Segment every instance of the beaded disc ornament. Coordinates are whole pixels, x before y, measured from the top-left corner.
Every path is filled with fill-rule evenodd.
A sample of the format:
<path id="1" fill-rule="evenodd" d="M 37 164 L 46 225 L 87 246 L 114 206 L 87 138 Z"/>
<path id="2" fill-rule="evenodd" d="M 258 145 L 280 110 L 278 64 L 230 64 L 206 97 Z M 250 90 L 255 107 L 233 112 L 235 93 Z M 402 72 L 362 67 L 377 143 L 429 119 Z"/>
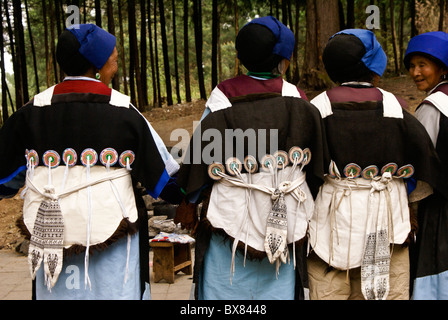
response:
<path id="1" fill-rule="evenodd" d="M 406 179 L 412 177 L 415 171 L 414 167 L 413 166 L 409 164 L 404 166 L 399 169 L 398 168 L 397 175 L 401 178 L 402 178 Z"/>
<path id="2" fill-rule="evenodd" d="M 305 166 L 309 164 L 311 160 L 312 155 L 311 154 L 311 150 L 308 148 L 307 148 L 303 150 L 304 155 L 303 164 Z"/>
<path id="3" fill-rule="evenodd" d="M 249 173 L 255 173 L 258 169 L 258 164 L 255 157 L 250 155 L 249 155 L 245 158 L 244 162 L 244 166 L 245 170 Z"/>
<path id="4" fill-rule="evenodd" d="M 362 170 L 360 166 L 354 163 L 350 163 L 352 164 L 348 164 L 344 169 L 344 173 L 345 177 L 354 179 L 360 177 L 361 173 Z"/>
<path id="5" fill-rule="evenodd" d="M 225 169 L 223 165 L 220 163 L 214 163 L 208 166 L 208 173 L 211 179 L 218 181 L 222 179 L 222 175 L 221 177 L 218 173 L 225 173 Z"/>
<path id="6" fill-rule="evenodd" d="M 287 152 L 283 151 L 276 151 L 278 152 L 274 153 L 274 157 L 276 160 L 277 167 L 278 169 L 282 169 L 289 165 L 289 156 Z"/>
<path id="7" fill-rule="evenodd" d="M 378 167 L 374 165 L 372 165 L 365 168 L 362 173 L 362 177 L 367 180 L 373 179 L 374 178 L 378 175 L 379 171 Z"/>
<path id="8" fill-rule="evenodd" d="M 237 172 L 241 172 L 242 170 L 242 164 L 240 160 L 238 158 L 232 157 L 233 158 L 229 158 L 226 162 L 226 169 L 229 174 L 234 176 L 235 174 L 236 176 Z"/>
<path id="9" fill-rule="evenodd" d="M 109 160 L 109 165 L 111 166 L 115 165 L 118 161 L 119 156 L 116 150 L 112 148 L 107 148 L 103 150 L 100 155 L 100 160 L 103 165 L 106 166 Z"/>
<path id="10" fill-rule="evenodd" d="M 34 150 L 30 150 L 27 155 L 27 160 L 30 166 L 36 167 L 39 163 L 39 157 L 36 151 Z"/>
<path id="11" fill-rule="evenodd" d="M 70 148 L 67 148 L 63 153 L 62 159 L 65 165 L 67 165 L 70 167 L 72 167 L 76 165 L 77 161 L 77 154 L 75 150 Z"/>
<path id="12" fill-rule="evenodd" d="M 50 150 L 45 152 L 42 158 L 45 165 L 46 166 L 51 168 L 55 168 L 59 166 L 60 162 L 60 158 L 59 154 L 55 151 L 54 150 Z"/>
<path id="13" fill-rule="evenodd" d="M 95 165 L 97 163 L 98 159 L 98 155 L 96 151 L 94 149 L 88 148 L 89 149 L 85 149 L 81 154 L 81 162 L 84 166 L 88 166 L 89 165 L 91 167 Z"/>
<path id="14" fill-rule="evenodd" d="M 398 168 L 398 165 L 394 163 L 389 163 L 382 168 L 381 173 L 382 174 L 384 174 L 386 172 L 390 172 L 391 175 L 394 175 L 396 172 Z"/>
<path id="15" fill-rule="evenodd" d="M 119 161 L 120 165 L 124 168 L 127 166 L 127 162 L 129 162 L 129 166 L 132 165 L 135 160 L 135 155 L 133 151 L 129 150 L 125 151 L 120 155 Z"/>
<path id="16" fill-rule="evenodd" d="M 289 158 L 291 162 L 292 163 L 297 162 L 297 164 L 301 163 L 303 161 L 304 155 L 303 150 L 299 147 L 292 147 L 289 152 Z"/>
<path id="17" fill-rule="evenodd" d="M 341 176 L 336 164 L 334 161 L 331 161 L 329 167 L 329 176 L 333 178 L 340 178 Z"/>
<path id="18" fill-rule="evenodd" d="M 272 169 L 275 169 L 276 167 L 276 160 L 274 156 L 268 154 L 264 156 L 261 161 L 261 167 L 264 171 L 269 172 L 271 168 Z"/>

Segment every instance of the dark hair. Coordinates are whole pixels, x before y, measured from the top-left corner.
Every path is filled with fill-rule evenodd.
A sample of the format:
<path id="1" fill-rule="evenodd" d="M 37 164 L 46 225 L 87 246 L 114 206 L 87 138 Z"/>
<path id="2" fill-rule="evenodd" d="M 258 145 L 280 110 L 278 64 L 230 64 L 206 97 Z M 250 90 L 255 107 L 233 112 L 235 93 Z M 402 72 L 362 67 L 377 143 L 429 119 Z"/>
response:
<path id="1" fill-rule="evenodd" d="M 64 30 L 59 38 L 56 51 L 56 59 L 62 70 L 69 76 L 78 76 L 83 75 L 90 69 L 95 67 L 84 57 L 79 53 L 80 44 L 76 37 L 68 30 Z"/>
<path id="2" fill-rule="evenodd" d="M 241 62 L 249 71 L 256 72 L 272 72 L 272 70 L 278 66 L 279 62 L 284 59 L 280 56 L 272 53 L 277 40 L 271 30 L 267 27 L 263 25 L 253 23 L 247 25 L 240 30 L 236 38 L 235 47 L 238 53 L 238 56 Z"/>
<path id="3" fill-rule="evenodd" d="M 337 83 L 341 83 L 353 81 L 371 82 L 376 74 L 366 67 L 362 60 L 362 59 L 366 53 L 366 48 L 360 39 L 354 35 L 342 34 L 338 34 L 328 41 L 322 57 L 326 70 L 331 80 Z"/>

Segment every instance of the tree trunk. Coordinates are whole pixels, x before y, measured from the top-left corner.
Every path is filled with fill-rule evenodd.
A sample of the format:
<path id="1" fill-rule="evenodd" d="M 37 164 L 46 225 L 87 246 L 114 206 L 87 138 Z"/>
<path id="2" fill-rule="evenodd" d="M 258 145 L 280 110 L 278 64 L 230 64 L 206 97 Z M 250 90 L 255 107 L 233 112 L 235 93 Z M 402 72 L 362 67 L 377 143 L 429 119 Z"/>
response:
<path id="1" fill-rule="evenodd" d="M 189 36 L 188 27 L 189 5 L 189 1 L 184 1 L 184 68 L 185 88 L 186 100 L 187 102 L 191 102 L 191 98 L 190 77 L 190 73 L 189 54 L 190 50 L 189 49 Z"/>
<path id="2" fill-rule="evenodd" d="M 1 79 L 2 97 L 1 95 L 2 103 L 2 125 L 7 120 L 9 116 L 8 112 L 7 95 L 7 88 L 8 86 L 6 80 L 6 73 L 4 59 L 4 46 L 3 27 L 3 23 L 0 23 L 0 65 Z M 0 16 L 3 17 L 3 6 L 0 2 Z"/>
<path id="3" fill-rule="evenodd" d="M 212 81 L 211 85 L 212 91 L 218 84 L 218 31 L 220 24 L 218 14 L 218 0 L 213 0 L 212 9 L 212 65 L 212 73 L 211 77 Z"/>
<path id="4" fill-rule="evenodd" d="M 174 59 L 174 65 L 175 71 L 174 69 L 175 79 L 176 89 L 177 103 L 179 104 L 181 103 L 180 90 L 179 75 L 178 60 L 177 41 L 177 37 L 176 16 L 176 5 L 175 0 L 172 0 L 172 13 L 173 19 L 172 17 L 173 29 L 173 39 Z"/>
<path id="5" fill-rule="evenodd" d="M 238 34 L 239 30 L 239 17 L 238 4 L 238 0 L 234 0 L 234 15 L 235 35 L 235 39 Z M 235 54 L 235 70 L 234 75 L 235 77 L 241 74 L 242 71 L 241 70 L 240 62 L 238 58 L 237 54 Z M 278 1 L 277 3 L 277 17 L 278 15 Z"/>
<path id="6" fill-rule="evenodd" d="M 164 62 L 165 83 L 166 87 L 167 102 L 168 106 L 174 105 L 173 104 L 172 92 L 171 77 L 169 59 L 168 52 L 168 48 L 166 30 L 165 13 L 163 0 L 159 0 L 159 10 L 160 22 L 162 41 L 162 47 Z"/>
<path id="7" fill-rule="evenodd" d="M 300 0 L 295 0 L 295 17 L 296 17 L 294 30 L 295 36 L 295 41 L 293 57 L 293 63 L 292 68 L 293 70 L 292 83 L 295 84 L 299 83 L 300 79 L 300 74 L 298 58 L 299 60 L 299 49 L 298 51 L 299 43 L 299 28 L 300 6 Z"/>
<path id="8" fill-rule="evenodd" d="M 23 28 L 22 17 L 21 0 L 13 0 L 14 27 L 16 50 L 18 56 L 16 60 L 18 64 L 18 70 L 20 74 L 20 79 L 19 83 L 15 83 L 16 88 L 18 85 L 21 89 L 21 96 L 18 101 L 16 100 L 17 107 L 21 107 L 25 103 L 29 101 L 27 71 L 26 56 L 24 34 L 24 30 Z"/>
<path id="9" fill-rule="evenodd" d="M 115 36 L 116 35 L 115 28 L 114 16 L 113 9 L 113 5 L 112 0 L 107 0 L 107 7 L 108 27 L 108 32 Z M 119 71 L 117 71 L 117 73 L 112 80 L 112 86 L 115 90 L 119 91 Z M 116 45 L 118 51 L 118 42 Z"/>
<path id="10" fill-rule="evenodd" d="M 307 22 L 306 35 L 305 56 L 301 82 L 301 86 L 316 90 L 324 89 L 330 86 L 331 82 L 325 71 L 324 65 L 322 61 L 322 54 L 328 40 L 331 36 L 339 30 L 340 22 L 339 24 L 338 4 L 337 0 L 307 0 L 306 9 L 306 18 Z"/>
<path id="11" fill-rule="evenodd" d="M 48 30 L 47 15 L 47 11 L 46 0 L 42 0 L 42 15 L 44 26 L 44 43 L 45 47 L 46 75 L 46 83 L 47 87 L 50 87 L 52 82 L 51 79 L 51 62 L 49 46 L 48 41 Z"/>
<path id="12" fill-rule="evenodd" d="M 150 0 L 148 0 L 147 6 L 148 14 L 148 22 L 149 44 L 150 61 L 151 67 L 151 75 L 153 92 L 152 99 L 152 107 L 156 107 L 157 97 L 157 87 L 155 71 L 154 55 L 153 40 L 156 37 L 153 37 L 152 31 L 151 10 L 151 4 Z"/>
<path id="13" fill-rule="evenodd" d="M 390 0 L 390 17 L 391 29 L 392 41 L 394 57 L 395 74 L 398 75 L 399 71 L 399 58 L 397 40 L 396 30 L 395 23 L 394 4 L 394 0 Z"/>
<path id="14" fill-rule="evenodd" d="M 95 0 L 95 22 L 97 26 L 102 27 L 101 6 L 101 1 L 99 0 Z"/>
<path id="15" fill-rule="evenodd" d="M 33 63 L 35 79 L 36 90 L 36 94 L 40 92 L 39 83 L 38 71 L 37 67 L 36 54 L 33 37 L 31 28 L 31 24 L 29 16 L 28 4 L 28 0 L 25 0 L 25 7 L 27 23 L 31 47 L 32 55 L 33 59 Z"/>
<path id="16" fill-rule="evenodd" d="M 416 25 L 416 0 L 411 0 L 409 4 L 410 8 L 411 27 L 411 38 L 415 37 L 418 33 Z"/>
<path id="17" fill-rule="evenodd" d="M 137 42 L 136 19 L 135 4 L 135 0 L 128 0 L 128 23 L 130 55 L 130 70 L 131 92 L 131 101 L 133 97 L 134 103 L 137 102 L 137 107 L 140 111 L 144 111 L 145 106 L 142 99 L 142 93 L 141 78 L 139 64 L 138 46 Z M 137 92 L 137 96 L 136 98 L 134 84 L 136 84 Z"/>
<path id="18" fill-rule="evenodd" d="M 53 67 L 54 77 L 55 84 L 59 82 L 58 77 L 58 68 L 56 58 L 56 52 L 55 41 L 56 37 L 54 31 L 55 26 L 54 24 L 54 19 L 50 18 L 55 16 L 54 15 L 53 1 L 49 1 L 49 6 L 50 26 L 50 41 L 51 63 Z"/>
<path id="19" fill-rule="evenodd" d="M 127 70 L 125 54 L 124 45 L 124 34 L 123 27 L 122 8 L 122 4 L 121 0 L 118 0 L 118 9 L 120 36 L 120 42 L 119 44 L 121 61 L 122 77 L 124 85 L 124 94 L 129 95 L 127 75 Z"/>
<path id="20" fill-rule="evenodd" d="M 146 40 L 147 36 L 146 13 L 146 8 L 145 4 L 146 0 L 140 0 L 141 23 L 140 40 L 140 47 L 141 65 L 140 69 L 141 69 L 142 96 L 143 106 L 149 106 L 148 97 L 147 71 L 147 42 Z"/>
<path id="21" fill-rule="evenodd" d="M 444 27 L 444 23 L 445 5 L 445 0 L 439 0 L 440 13 L 439 18 L 439 31 L 443 31 Z"/>
<path id="22" fill-rule="evenodd" d="M 202 30 L 202 19 L 201 0 L 193 0 L 193 14 L 195 35 L 196 57 L 197 64 L 198 76 L 200 95 L 201 99 L 206 100 L 206 93 L 204 80 L 203 67 L 203 62 L 202 53 L 203 47 L 202 43 L 203 39 Z"/>
<path id="23" fill-rule="evenodd" d="M 347 0 L 347 20 L 346 27 L 347 29 L 351 29 L 355 27 L 355 7 L 354 0 Z"/>
<path id="24" fill-rule="evenodd" d="M 154 1 L 154 37 L 155 65 L 156 75 L 157 95 L 157 105 L 158 107 L 162 107 L 161 87 L 160 86 L 160 75 L 159 66 L 158 51 L 157 30 L 157 6 L 158 8 L 156 1 Z"/>

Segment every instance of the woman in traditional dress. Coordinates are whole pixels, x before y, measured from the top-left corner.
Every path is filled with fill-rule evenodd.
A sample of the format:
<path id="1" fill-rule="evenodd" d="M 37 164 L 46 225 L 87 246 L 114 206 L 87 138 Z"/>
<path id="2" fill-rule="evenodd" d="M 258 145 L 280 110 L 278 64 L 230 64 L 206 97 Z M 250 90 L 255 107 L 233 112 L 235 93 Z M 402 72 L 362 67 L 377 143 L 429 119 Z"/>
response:
<path id="1" fill-rule="evenodd" d="M 153 198 L 163 197 L 167 185 L 178 170 L 178 165 L 167 151 L 162 141 L 148 122 L 130 102 L 130 98 L 108 87 L 118 68 L 117 61 L 116 37 L 92 24 L 73 26 L 65 30 L 59 38 L 56 56 L 58 63 L 67 76 L 64 81 L 42 92 L 11 116 L 0 131 L 0 190 L 2 198 L 12 196 L 24 186 L 23 230 L 30 236 L 29 263 L 33 280 L 33 299 L 135 299 L 150 298 L 149 281 L 149 250 L 146 209 L 142 203 L 141 190 L 136 188 L 139 182 Z"/>
<path id="2" fill-rule="evenodd" d="M 253 20 L 241 29 L 236 39 L 236 48 L 240 60 L 250 73 L 221 82 L 213 91 L 207 103 L 200 129 L 195 132 L 180 171 L 178 182 L 186 192 L 187 203 L 203 203 L 200 222 L 196 228 L 195 267 L 194 281 L 198 290 L 196 297 L 201 300 L 239 300 L 278 299 L 282 300 L 303 299 L 307 279 L 303 253 L 308 221 L 313 209 L 313 198 L 323 178 L 323 147 L 321 119 L 316 109 L 306 101 L 303 91 L 283 80 L 282 76 L 287 69 L 294 48 L 294 34 L 275 18 L 269 16 Z M 186 211 L 190 205 L 181 205 L 175 221 L 194 227 L 195 222 L 194 210 Z M 204 159 L 214 144 L 214 153 L 209 160 Z M 213 142 L 206 135 L 213 132 L 217 133 Z M 229 132 L 235 135 L 229 138 Z"/>
<path id="3" fill-rule="evenodd" d="M 409 43 L 405 56 L 404 63 L 419 90 L 425 92 L 427 96 L 417 109 L 414 116 L 424 125 L 441 160 L 445 169 L 448 164 L 448 154 L 446 150 L 448 135 L 448 83 L 447 79 L 448 67 L 448 33 L 438 31 L 425 33 L 412 38 Z M 445 170 L 438 172 L 444 179 L 444 184 L 429 197 L 419 204 L 418 213 L 419 230 L 417 236 L 417 243 L 412 255 L 413 259 L 412 268 L 413 272 L 412 277 L 415 281 L 413 291 L 413 299 L 436 300 L 448 300 L 448 240 L 447 236 L 448 224 L 448 203 L 447 199 L 440 190 L 444 189 L 447 184 Z"/>
<path id="4" fill-rule="evenodd" d="M 409 299 L 409 256 L 407 241 L 412 234 L 409 203 L 427 195 L 416 191 L 423 190 L 421 185 L 434 184 L 437 176 L 437 157 L 424 128 L 405 108 L 405 103 L 394 95 L 375 86 L 386 68 L 387 57 L 371 30 L 349 29 L 335 34 L 328 42 L 322 56 L 328 76 L 339 85 L 321 94 L 311 101 L 319 110 L 324 121 L 329 150 L 330 164 L 326 171 L 326 179 L 315 202 L 315 212 L 310 224 L 309 239 L 312 251 L 308 258 L 308 269 L 311 299 Z M 416 189 L 410 178 L 419 181 Z"/>

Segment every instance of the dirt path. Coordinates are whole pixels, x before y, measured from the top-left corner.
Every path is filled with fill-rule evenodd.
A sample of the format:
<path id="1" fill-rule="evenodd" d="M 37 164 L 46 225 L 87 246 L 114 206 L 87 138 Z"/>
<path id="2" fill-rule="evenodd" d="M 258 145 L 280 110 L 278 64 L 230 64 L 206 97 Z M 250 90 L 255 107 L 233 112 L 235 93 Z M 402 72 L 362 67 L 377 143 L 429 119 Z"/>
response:
<path id="1" fill-rule="evenodd" d="M 178 141 L 171 141 L 170 137 L 174 129 L 186 129 L 191 136 L 193 129 L 193 122 L 200 119 L 205 106 L 205 101 L 195 101 L 191 103 L 173 106 L 168 108 L 154 109 L 143 114 L 151 123 L 154 128 L 164 141 L 167 146 L 174 146 Z M 22 242 L 22 237 L 16 225 L 16 221 L 22 214 L 22 208 L 23 202 L 18 195 L 13 198 L 0 201 L 0 250 L 14 250 L 16 246 Z M 408 76 L 397 77 L 381 80 L 379 87 L 392 92 L 398 95 L 407 101 L 410 110 L 414 111 L 415 109 L 425 96 L 425 94 L 417 91 L 413 83 Z M 311 99 L 316 96 L 319 92 L 307 92 L 308 98 Z"/>

